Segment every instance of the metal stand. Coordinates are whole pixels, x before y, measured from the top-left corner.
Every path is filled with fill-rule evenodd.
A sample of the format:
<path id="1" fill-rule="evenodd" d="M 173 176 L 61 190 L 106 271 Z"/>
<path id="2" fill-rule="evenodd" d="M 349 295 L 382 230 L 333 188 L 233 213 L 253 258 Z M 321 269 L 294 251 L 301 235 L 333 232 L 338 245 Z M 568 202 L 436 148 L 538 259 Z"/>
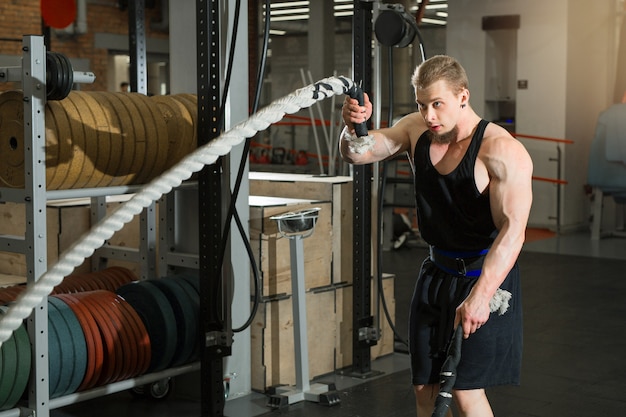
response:
<path id="1" fill-rule="evenodd" d="M 310 236 L 313 232 L 320 208 L 317 208 L 270 217 L 278 222 L 278 227 L 282 236 L 290 239 L 291 280 L 292 284 L 293 300 L 292 304 L 293 312 L 296 386 L 279 386 L 272 389 L 267 406 L 274 408 L 281 407 L 305 400 L 331 406 L 341 403 L 334 384 L 316 383 L 311 385 L 308 364 L 308 338 L 306 324 L 306 299 L 304 281 L 303 239 Z"/>

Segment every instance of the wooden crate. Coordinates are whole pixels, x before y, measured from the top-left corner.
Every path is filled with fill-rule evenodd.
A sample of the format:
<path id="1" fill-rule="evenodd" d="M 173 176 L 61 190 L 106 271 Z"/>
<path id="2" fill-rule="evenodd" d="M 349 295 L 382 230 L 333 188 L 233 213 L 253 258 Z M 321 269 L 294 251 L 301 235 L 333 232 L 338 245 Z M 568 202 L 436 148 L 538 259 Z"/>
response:
<path id="1" fill-rule="evenodd" d="M 292 299 L 291 295 L 275 299 L 265 299 L 260 305 L 251 328 L 251 360 L 252 364 L 251 375 L 252 390 L 264 392 L 268 387 L 280 384 L 287 385 L 296 385 L 295 366 Z M 307 292 L 305 296 L 306 300 L 308 349 L 308 364 L 310 378 L 334 372 L 335 338 L 337 333 L 335 328 L 337 321 L 335 315 L 335 291 L 331 286 L 329 290 L 322 290 Z"/>
<path id="2" fill-rule="evenodd" d="M 332 237 L 332 283 L 352 282 L 353 258 L 352 236 L 353 226 L 353 185 L 351 177 L 343 176 L 326 177 L 302 174 L 294 174 L 263 172 L 249 172 L 249 179 L 250 195 L 314 199 L 331 202 L 331 223 L 333 232 Z"/>
<path id="3" fill-rule="evenodd" d="M 306 290 L 319 287 L 328 286 L 331 282 L 331 264 L 332 254 L 329 242 L 332 238 L 330 202 L 298 199 L 255 196 L 250 196 L 250 239 L 258 269 L 260 270 L 262 285 L 262 295 L 291 294 L 291 275 L 290 240 L 279 233 L 277 223 L 271 216 L 314 207 L 321 208 L 314 231 L 311 236 L 303 239 L 304 263 L 304 280 Z"/>
<path id="4" fill-rule="evenodd" d="M 336 288 L 336 316 L 337 320 L 336 355 L 336 370 L 341 369 L 352 365 L 353 327 L 353 288 L 352 284 Z M 371 359 L 375 359 L 381 356 L 393 353 L 394 349 L 394 334 L 384 314 L 384 311 L 381 302 L 380 313 L 380 326 L 381 336 L 376 345 L 370 348 Z M 383 290 L 389 312 L 391 318 L 395 323 L 395 304 L 394 287 L 395 275 L 391 274 L 383 274 Z M 372 304 L 371 315 L 375 314 L 376 299 L 372 296 Z M 375 294 L 374 287 L 376 281 L 372 281 L 372 293 Z"/>
<path id="5" fill-rule="evenodd" d="M 54 265 L 62 252 L 66 250 L 91 228 L 89 199 L 85 198 L 49 201 L 46 208 L 47 250 L 48 266 Z M 26 228 L 25 209 L 23 204 L 7 202 L 0 204 L 0 214 L 4 220 L 0 224 L 0 234 L 19 236 L 24 236 Z M 16 277 L 24 277 L 21 282 L 25 282 L 26 272 L 26 264 L 25 255 L 11 252 L 0 252 L 0 273 Z M 111 245 L 135 248 L 139 247 L 139 219 L 136 217 L 122 229 L 113 235 L 109 241 Z M 126 267 L 138 274 L 139 268 L 137 264 L 122 261 L 110 260 L 109 265 L 118 265 Z M 107 210 L 111 211 L 121 204 L 125 198 L 115 198 L 107 202 Z M 90 271 L 91 265 L 89 257 L 86 261 L 75 269 L 76 273 Z"/>

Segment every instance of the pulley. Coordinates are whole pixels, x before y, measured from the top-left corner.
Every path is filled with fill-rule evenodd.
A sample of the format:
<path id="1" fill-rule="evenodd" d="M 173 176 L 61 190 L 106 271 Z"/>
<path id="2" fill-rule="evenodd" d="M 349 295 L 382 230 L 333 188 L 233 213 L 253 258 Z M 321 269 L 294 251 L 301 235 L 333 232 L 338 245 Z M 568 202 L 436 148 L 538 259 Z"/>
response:
<path id="1" fill-rule="evenodd" d="M 417 24 L 414 17 L 407 12 L 401 4 L 385 4 L 381 6 L 381 11 L 375 22 L 375 34 L 378 41 L 385 46 L 395 46 L 401 48 L 406 47 L 412 43 L 418 31 Z"/>

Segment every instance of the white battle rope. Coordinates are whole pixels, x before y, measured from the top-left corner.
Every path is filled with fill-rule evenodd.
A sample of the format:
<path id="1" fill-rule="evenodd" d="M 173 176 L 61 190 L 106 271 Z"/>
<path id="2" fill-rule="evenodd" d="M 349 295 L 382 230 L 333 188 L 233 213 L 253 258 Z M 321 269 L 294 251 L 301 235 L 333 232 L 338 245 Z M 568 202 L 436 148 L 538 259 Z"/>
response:
<path id="1" fill-rule="evenodd" d="M 350 79 L 340 76 L 327 78 L 297 90 L 289 95 L 277 100 L 202 147 L 198 148 L 160 176 L 144 186 L 126 202 L 100 221 L 61 255 L 57 263 L 26 289 L 9 308 L 0 320 L 0 347 L 32 312 L 52 291 L 67 276 L 90 256 L 136 215 L 186 180 L 205 166 L 213 163 L 221 156 L 228 154 L 232 148 L 283 118 L 285 114 L 293 114 L 303 108 L 308 108 L 316 102 L 334 95 L 346 94 L 356 84 Z"/>

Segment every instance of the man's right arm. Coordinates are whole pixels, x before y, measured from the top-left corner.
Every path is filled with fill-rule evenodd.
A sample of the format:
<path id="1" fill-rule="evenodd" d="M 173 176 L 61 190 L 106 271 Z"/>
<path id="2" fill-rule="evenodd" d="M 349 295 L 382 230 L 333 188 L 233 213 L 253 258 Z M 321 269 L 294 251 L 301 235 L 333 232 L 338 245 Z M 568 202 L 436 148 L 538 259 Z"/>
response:
<path id="1" fill-rule="evenodd" d="M 346 125 L 340 134 L 339 149 L 343 160 L 352 164 L 366 164 L 381 161 L 392 157 L 409 149 L 410 140 L 404 128 L 404 124 L 400 124 L 390 128 L 368 131 L 368 138 L 361 138 L 357 137 L 354 129 L 354 124 L 363 122 L 369 119 L 372 113 L 372 106 L 366 93 L 364 95 L 364 105 L 360 107 L 357 100 L 346 97 L 342 109 L 342 117 Z"/>

